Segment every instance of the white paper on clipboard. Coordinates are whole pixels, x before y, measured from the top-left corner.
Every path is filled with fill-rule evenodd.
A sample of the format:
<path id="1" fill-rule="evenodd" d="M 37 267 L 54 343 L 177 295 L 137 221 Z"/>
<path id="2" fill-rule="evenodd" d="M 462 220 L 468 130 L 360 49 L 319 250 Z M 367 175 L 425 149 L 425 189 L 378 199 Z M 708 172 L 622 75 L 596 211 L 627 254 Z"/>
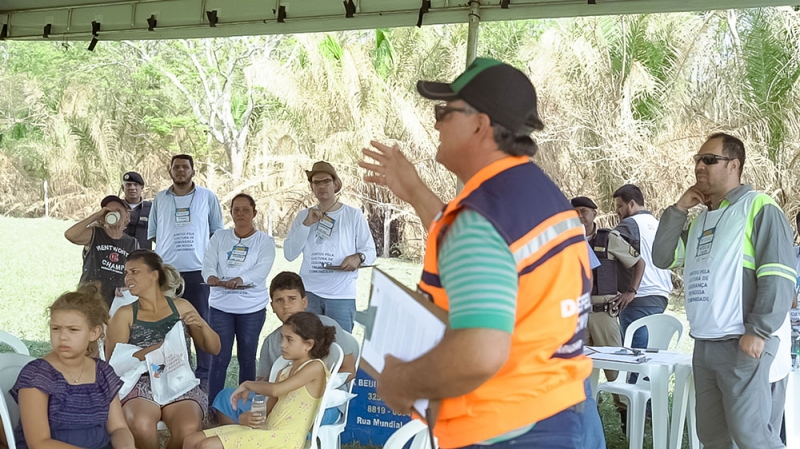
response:
<path id="1" fill-rule="evenodd" d="M 446 329 L 446 323 L 427 308 L 409 291 L 378 269 L 374 269 L 371 289 L 370 308 L 375 310 L 373 323 L 365 324 L 368 328 L 362 351 L 362 360 L 378 373 L 383 372 L 385 355 L 390 354 L 403 361 L 411 361 L 427 353 L 441 341 Z M 423 399 L 415 402 L 414 408 L 424 416 L 429 400 Z"/>

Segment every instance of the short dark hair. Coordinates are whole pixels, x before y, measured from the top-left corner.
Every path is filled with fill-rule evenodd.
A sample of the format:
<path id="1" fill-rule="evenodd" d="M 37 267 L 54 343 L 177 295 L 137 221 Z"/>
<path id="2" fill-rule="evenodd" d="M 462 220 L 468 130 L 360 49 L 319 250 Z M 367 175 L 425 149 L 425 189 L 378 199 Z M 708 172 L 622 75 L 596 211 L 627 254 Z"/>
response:
<path id="1" fill-rule="evenodd" d="M 247 199 L 254 211 L 255 209 L 256 211 L 256 204 L 253 198 L 253 197 L 248 194 L 244 193 L 239 193 L 233 197 L 231 201 L 230 206 L 232 208 L 234 203 L 236 199 L 243 198 Z"/>
<path id="2" fill-rule="evenodd" d="M 534 140 L 529 135 L 521 134 L 517 134 L 504 126 L 492 121 L 492 125 L 494 136 L 494 140 L 497 145 L 499 150 L 511 156 L 524 156 L 533 157 L 539 149 Z M 478 109 L 467 103 L 467 110 L 465 114 L 481 113 Z M 544 126 L 540 121 L 535 128 L 537 131 L 543 129 Z"/>
<path id="3" fill-rule="evenodd" d="M 185 154 L 177 154 L 179 155 L 175 155 L 171 158 L 170 167 L 172 167 L 172 165 L 176 159 L 188 160 L 190 164 L 191 169 L 194 170 L 194 163 L 193 158 L 191 155 Z"/>
<path id="4" fill-rule="evenodd" d="M 636 185 L 630 184 L 626 184 L 619 188 L 613 193 L 612 197 L 615 198 L 620 197 L 626 204 L 633 200 L 640 206 L 643 207 L 644 205 L 644 200 L 643 195 L 641 191 Z"/>
<path id="5" fill-rule="evenodd" d="M 537 144 L 529 135 L 517 134 L 497 123 L 493 123 L 492 127 L 494 131 L 494 139 L 499 149 L 503 152 L 511 156 L 526 156 L 531 157 L 535 155 L 538 150 Z"/>
<path id="6" fill-rule="evenodd" d="M 722 151 L 724 155 L 740 161 L 739 174 L 741 175 L 745 162 L 745 150 L 743 142 L 739 139 L 729 134 L 722 132 L 712 133 L 707 139 L 706 142 L 714 139 L 721 138 L 722 140 Z"/>
<path id="7" fill-rule="evenodd" d="M 305 297 L 306 295 L 304 284 L 301 277 L 296 273 L 288 271 L 283 271 L 275 276 L 271 282 L 269 290 L 270 298 L 272 298 L 274 292 L 278 290 L 296 290 L 300 293 L 301 297 Z"/>

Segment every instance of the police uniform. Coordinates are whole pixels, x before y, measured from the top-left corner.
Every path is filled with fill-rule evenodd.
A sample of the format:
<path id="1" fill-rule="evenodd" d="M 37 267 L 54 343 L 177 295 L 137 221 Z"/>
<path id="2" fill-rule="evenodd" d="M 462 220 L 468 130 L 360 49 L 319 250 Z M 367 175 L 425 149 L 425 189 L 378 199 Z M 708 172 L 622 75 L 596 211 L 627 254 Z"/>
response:
<path id="1" fill-rule="evenodd" d="M 131 236 L 137 240 L 141 249 L 151 249 L 152 245 L 147 238 L 148 223 L 152 202 L 143 200 L 137 205 L 132 205 L 128 204 L 130 208 L 130 221 L 124 233 Z M 143 177 L 135 172 L 127 172 L 123 177 L 123 182 L 134 182 L 144 187 Z"/>
<path id="2" fill-rule="evenodd" d="M 590 346 L 622 346 L 619 322 L 616 310 L 607 302 L 615 297 L 618 293 L 627 289 L 627 285 L 619 285 L 619 271 L 628 270 L 639 261 L 641 255 L 622 237 L 618 231 L 600 228 L 596 230 L 594 234 L 588 238 L 590 245 L 601 264 L 593 270 L 593 282 L 591 300 L 593 309 L 589 317 L 586 344 Z M 616 380 L 617 371 L 604 370 L 608 381 Z"/>

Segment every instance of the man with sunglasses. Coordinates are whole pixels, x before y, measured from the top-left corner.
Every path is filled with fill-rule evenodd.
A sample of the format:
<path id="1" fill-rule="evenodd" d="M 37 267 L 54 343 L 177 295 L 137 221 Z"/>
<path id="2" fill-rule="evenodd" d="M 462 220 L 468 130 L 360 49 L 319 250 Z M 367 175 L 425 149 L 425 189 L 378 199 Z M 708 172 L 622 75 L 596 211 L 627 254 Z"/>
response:
<path id="1" fill-rule="evenodd" d="M 342 189 L 342 182 L 332 165 L 324 161 L 318 161 L 305 173 L 312 191 L 318 203 L 314 206 L 300 211 L 293 222 L 284 243 L 284 256 L 289 261 L 294 261 L 301 253 L 303 257 L 300 271 L 306 290 L 308 301 L 308 311 L 334 319 L 346 332 L 352 332 L 356 307 L 356 284 L 359 266 L 373 264 L 376 258 L 375 244 L 366 219 L 361 210 L 341 203 L 336 196 Z"/>
<path id="2" fill-rule="evenodd" d="M 705 448 L 730 448 L 733 442 L 740 449 L 763 448 L 783 448 L 778 429 L 769 424 L 772 407 L 769 372 L 780 342 L 772 335 L 784 323 L 791 304 L 796 277 L 791 229 L 780 207 L 767 195 L 753 191 L 750 185 L 741 185 L 741 174 L 745 159 L 744 145 L 740 139 L 724 133 L 710 135 L 694 157 L 696 182 L 662 216 L 654 243 L 653 258 L 655 265 L 664 268 L 684 267 L 684 283 L 687 316 L 690 323 L 690 334 L 695 340 L 693 366 L 697 400 L 697 433 Z M 701 204 L 706 206 L 684 232 L 689 209 Z"/>
<path id="3" fill-rule="evenodd" d="M 536 91 L 527 76 L 515 68 L 492 59 L 478 58 L 452 83 L 418 81 L 417 90 L 425 98 L 447 102 L 434 108 L 440 144 L 435 159 L 465 183 L 462 192 L 446 205 L 421 180 L 413 165 L 394 147 L 372 142 L 375 151 L 364 149 L 364 154 L 378 162 L 361 161 L 360 166 L 374 172 L 364 180 L 389 187 L 398 197 L 412 204 L 424 225 L 429 227 L 420 291 L 440 307 L 448 310 L 448 328 L 442 340 L 426 355 L 404 362 L 389 355 L 377 382 L 377 393 L 394 411 L 407 413 L 416 399 L 433 399 L 430 424 L 441 448 L 490 448 L 524 447 L 571 448 L 598 447 L 584 439 L 591 410 L 597 410 L 586 399 L 584 381 L 591 372 L 592 361 L 583 355 L 583 338 L 590 308 L 591 274 L 589 254 L 577 213 L 555 184 L 530 159 L 538 149 L 530 134 L 545 127 L 538 116 Z M 597 424 L 597 439 L 603 441 L 601 427 Z"/>

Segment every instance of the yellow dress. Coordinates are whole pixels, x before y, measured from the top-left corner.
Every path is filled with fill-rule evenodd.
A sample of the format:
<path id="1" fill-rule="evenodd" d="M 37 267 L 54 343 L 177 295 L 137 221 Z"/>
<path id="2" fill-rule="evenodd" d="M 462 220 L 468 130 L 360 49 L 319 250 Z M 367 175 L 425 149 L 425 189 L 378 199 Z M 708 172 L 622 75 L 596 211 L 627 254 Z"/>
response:
<path id="1" fill-rule="evenodd" d="M 304 385 L 303 386 L 279 398 L 266 420 L 266 429 L 255 429 L 240 425 L 229 425 L 203 431 L 206 436 L 218 436 L 225 449 L 302 449 L 305 444 L 307 435 L 311 428 L 320 406 L 322 397 L 318 398 L 312 397 Z M 316 361 L 322 364 L 325 370 L 326 380 L 331 375 L 321 359 L 312 359 L 301 365 L 298 371 L 308 363 Z M 279 373 L 279 382 L 284 380 L 289 376 L 290 366 Z"/>

